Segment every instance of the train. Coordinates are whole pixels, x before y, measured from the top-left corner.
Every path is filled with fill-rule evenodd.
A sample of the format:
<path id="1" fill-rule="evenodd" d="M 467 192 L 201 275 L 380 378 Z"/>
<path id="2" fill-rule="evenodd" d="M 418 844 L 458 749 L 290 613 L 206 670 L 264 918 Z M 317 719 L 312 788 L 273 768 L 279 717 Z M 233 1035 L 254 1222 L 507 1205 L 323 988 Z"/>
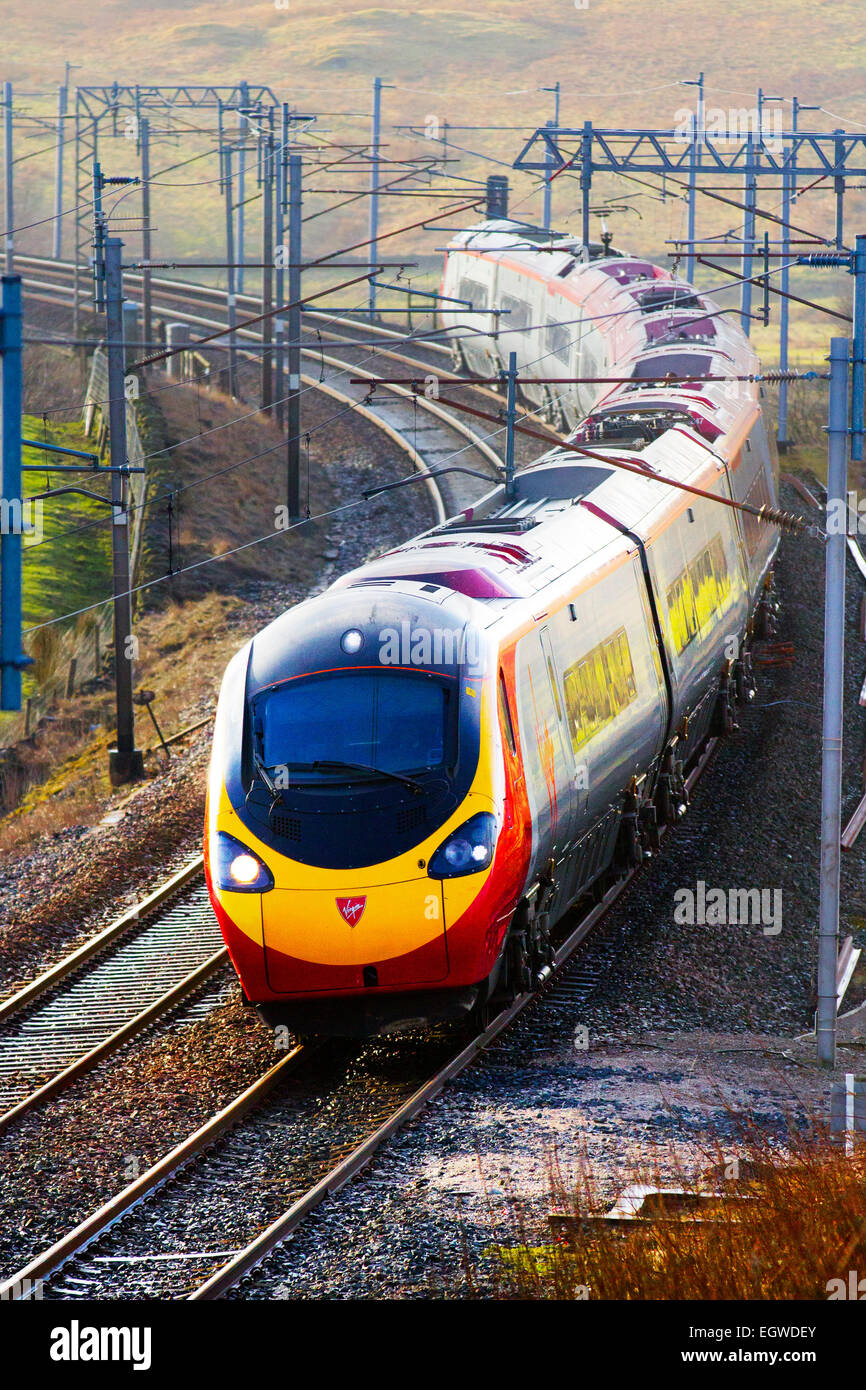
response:
<path id="1" fill-rule="evenodd" d="M 738 702 L 752 696 L 751 642 L 771 632 L 776 607 L 771 580 L 779 528 L 760 513 L 776 504 L 778 467 L 750 341 L 712 298 L 646 260 L 504 218 L 487 220 L 456 234 L 446 250 L 442 316 L 460 364 L 489 378 L 516 352 L 525 404 L 559 425 L 566 437 L 465 510 L 343 576 L 267 625 L 230 660 L 219 696 L 208 785 L 204 857 L 209 894 L 245 997 L 270 1024 L 305 1034 L 372 1035 L 486 1018 L 499 1001 L 531 988 L 549 970 L 561 921 L 580 901 L 597 901 L 657 847 L 662 827 L 677 823 L 687 807 L 686 777 L 710 737 L 732 732 Z M 732 509 L 714 498 L 748 502 L 755 512 Z"/>

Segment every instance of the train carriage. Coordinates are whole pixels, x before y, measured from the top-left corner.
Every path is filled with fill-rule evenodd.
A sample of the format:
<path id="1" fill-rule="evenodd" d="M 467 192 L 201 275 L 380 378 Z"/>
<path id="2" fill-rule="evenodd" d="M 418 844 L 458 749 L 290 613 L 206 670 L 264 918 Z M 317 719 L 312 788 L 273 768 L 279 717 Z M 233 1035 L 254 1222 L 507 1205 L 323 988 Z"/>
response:
<path id="1" fill-rule="evenodd" d="M 511 496 L 499 485 L 465 512 L 349 574 L 271 623 L 232 660 L 220 695 L 209 784 L 205 858 L 210 896 L 246 995 L 269 1019 L 306 1032 L 382 1032 L 483 1010 L 496 995 L 526 988 L 550 961 L 555 924 L 584 894 L 602 891 L 656 845 L 659 827 L 677 820 L 685 807 L 684 774 L 710 734 L 730 731 L 735 698 L 750 691 L 749 641 L 773 610 L 768 582 L 777 541 L 776 527 L 712 500 L 717 497 L 773 506 L 777 465 L 764 422 L 750 345 L 705 296 L 639 259 L 567 244 L 539 250 L 537 230 L 497 221 L 465 233 L 449 255 L 442 289 L 487 310 L 512 300 L 509 335 L 530 375 L 619 377 L 563 389 L 545 404 L 576 424 L 566 448 L 557 446 L 517 474 Z M 458 314 L 452 320 L 462 360 L 486 374 L 502 359 L 503 317 Z"/>

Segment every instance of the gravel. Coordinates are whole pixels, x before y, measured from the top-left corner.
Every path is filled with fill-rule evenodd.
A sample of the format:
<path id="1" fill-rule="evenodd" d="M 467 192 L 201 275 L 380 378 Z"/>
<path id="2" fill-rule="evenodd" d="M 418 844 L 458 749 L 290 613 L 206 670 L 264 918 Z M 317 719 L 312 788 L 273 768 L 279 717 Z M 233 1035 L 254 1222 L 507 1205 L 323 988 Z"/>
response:
<path id="1" fill-rule="evenodd" d="M 812 1024 L 818 888 L 823 556 L 818 543 L 785 538 L 776 574 L 783 611 L 778 640 L 794 642 L 795 663 L 758 670 L 759 693 L 699 784 L 689 814 L 583 949 L 589 962 L 601 952 L 607 965 L 588 998 L 576 1006 L 567 989 L 553 988 L 482 1061 L 460 1076 L 421 1117 L 382 1152 L 368 1173 L 326 1203 L 235 1295 L 242 1298 L 445 1298 L 493 1295 L 491 1247 L 515 1242 L 522 1223 L 533 1239 L 547 1239 L 545 1217 L 551 1206 L 551 1164 L 571 1176 L 588 1171 L 602 1206 L 639 1175 L 675 1180 L 715 1159 L 745 1153 L 754 1134 L 781 1148 L 789 1133 L 827 1115 L 830 1079 L 814 1063 L 814 1044 L 800 1037 Z M 773 936 L 754 926 L 689 926 L 674 923 L 675 892 L 702 879 L 709 886 L 782 889 L 782 930 Z M 849 574 L 844 818 L 862 796 L 863 721 L 857 705 L 865 652 L 855 633 L 862 586 Z M 864 838 L 843 861 L 843 929 L 864 947 Z M 849 1024 L 836 1073 L 857 1067 L 866 1038 L 863 1016 Z M 862 985 L 849 993 L 846 1008 L 862 999 Z"/>
<path id="2" fill-rule="evenodd" d="M 668 1174 L 701 1161 L 714 1146 L 737 1150 L 751 1121 L 773 1144 L 826 1108 L 828 1078 L 813 1067 L 811 1048 L 795 1037 L 809 1028 L 814 1001 L 820 742 L 822 551 L 815 541 L 784 539 L 777 574 L 783 606 L 779 639 L 795 644 L 795 663 L 759 669 L 759 693 L 698 787 L 689 814 L 583 950 L 588 961 L 601 950 L 606 967 L 587 998 L 554 987 L 483 1060 L 465 1073 L 380 1155 L 369 1172 L 325 1203 L 237 1294 L 244 1298 L 466 1297 L 474 1289 L 489 1293 L 490 1245 L 514 1234 L 515 1210 L 538 1229 L 549 1204 L 549 1162 L 554 1151 L 569 1172 L 588 1161 L 601 1194 L 609 1198 L 641 1164 Z M 5 1215 L 2 1255 L 13 1264 L 122 1184 L 121 1160 L 135 1149 L 152 1158 L 212 1109 L 214 1098 L 265 1066 L 271 1038 L 250 1012 L 228 1003 L 208 1018 L 130 1050 L 52 1106 L 50 1141 L 37 1115 L 0 1141 L 0 1207 Z M 700 881 L 709 886 L 780 889 L 783 907 L 781 932 L 769 935 L 758 926 L 691 926 L 674 922 L 675 893 Z M 864 730 L 857 703 L 865 654 L 856 634 L 861 586 L 849 575 L 844 817 L 862 794 Z M 843 928 L 864 946 L 866 836 L 843 862 Z M 361 511 L 329 533 L 335 571 L 343 570 L 381 543 L 382 517 L 368 537 Z M 254 1164 L 247 1184 L 237 1174 L 235 1227 L 260 1195 Z M 587 1030 L 588 1047 L 574 1045 L 578 1024 Z M 853 1053 L 843 1047 L 839 1063 L 851 1069 Z M 400 512 L 408 535 L 419 523 Z"/>

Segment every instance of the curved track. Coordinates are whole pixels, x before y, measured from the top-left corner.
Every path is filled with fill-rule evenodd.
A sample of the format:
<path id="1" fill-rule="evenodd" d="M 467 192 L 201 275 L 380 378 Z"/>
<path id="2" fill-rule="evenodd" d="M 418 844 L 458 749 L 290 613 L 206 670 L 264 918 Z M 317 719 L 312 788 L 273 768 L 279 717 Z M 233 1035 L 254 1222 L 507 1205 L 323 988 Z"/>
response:
<path id="1" fill-rule="evenodd" d="M 317 1204 L 356 1175 L 393 1133 L 415 1116 L 446 1082 L 465 1068 L 540 994 L 523 994 L 501 1012 L 483 1032 L 460 1050 L 444 1034 L 429 1037 L 409 1068 L 405 1046 L 398 1047 L 389 1066 L 388 1041 L 359 1045 L 297 1046 L 234 1101 L 123 1191 L 0 1286 L 0 1298 L 27 1297 L 33 1280 L 42 1280 L 48 1298 L 126 1297 L 218 1298 L 242 1282 Z M 501 465 L 490 442 L 451 417 L 447 411 L 401 387 L 387 385 L 388 401 L 365 402 L 363 388 L 348 381 L 363 363 L 307 348 L 305 354 L 319 364 L 319 377 L 306 376 L 305 383 L 349 401 L 401 444 L 421 471 L 430 471 L 448 454 L 495 479 Z M 567 968 L 573 953 L 634 877 L 632 873 L 571 924 L 557 951 L 552 974 L 539 988 L 565 989 L 570 1001 L 583 999 L 598 978 L 591 965 Z M 226 321 L 188 312 L 190 299 L 211 311 L 224 306 L 225 293 L 153 279 L 154 311 L 182 314 L 184 320 L 210 330 L 224 327 Z M 37 273 L 24 289 L 54 305 L 71 295 L 58 262 L 20 258 Z M 469 505 L 490 483 L 453 474 L 440 482 L 439 515 Z M 394 332 L 343 320 L 341 340 L 351 347 L 353 334 L 394 340 Z M 384 352 L 419 368 L 419 359 L 358 343 L 368 353 Z M 711 743 L 688 781 L 695 782 L 715 749 Z M 198 886 L 183 901 L 188 912 L 197 905 Z M 153 942 L 160 941 L 160 924 L 147 926 Z M 257 338 L 251 330 L 239 329 L 238 340 Z M 20 1039 L 30 1014 L 17 1018 Z M 216 969 L 219 953 L 203 963 Z M 54 279 L 39 279 L 47 266 Z"/>
<path id="2" fill-rule="evenodd" d="M 317 375 L 307 374 L 301 378 L 306 389 L 318 389 L 352 406 L 401 446 L 422 474 L 450 462 L 473 469 L 494 480 L 501 474 L 504 427 L 485 435 L 469 427 L 460 416 L 404 386 L 384 383 L 377 388 L 375 400 L 368 400 L 368 388 L 351 382 L 351 377 L 393 375 L 396 365 L 419 374 L 419 381 L 432 370 L 441 380 L 463 381 L 468 389 L 502 403 L 497 394 L 441 366 L 441 359 L 451 356 L 442 344 L 418 344 L 416 357 L 384 345 L 406 337 L 397 331 L 319 312 L 305 313 L 305 325 L 316 324 L 315 333 L 300 355 L 320 368 Z M 152 276 L 153 314 L 178 317 L 205 335 L 227 327 L 226 291 Z M 34 257 L 17 258 L 25 273 L 21 282 L 26 299 L 72 310 L 72 264 Z M 437 507 L 438 519 L 471 505 L 487 488 L 485 481 L 454 473 L 442 479 L 439 488 L 443 505 Z M 237 328 L 236 335 L 241 355 L 244 343 L 261 344 L 259 328 Z M 261 313 L 261 301 L 247 295 L 237 297 L 237 308 Z M 322 351 L 325 343 L 353 350 L 351 359 Z M 382 357 L 386 365 L 383 373 L 369 371 L 366 361 Z M 141 275 L 129 274 L 125 277 L 131 288 L 140 285 Z M 193 303 L 195 310 L 208 309 L 216 318 L 190 309 Z"/>
<path id="3" fill-rule="evenodd" d="M 576 950 L 639 873 L 637 869 L 614 885 L 604 898 L 571 923 L 557 950 L 551 971 L 535 991 L 521 995 L 499 1013 L 484 1031 L 459 1050 L 446 1032 L 429 1035 L 412 1051 L 406 1040 L 298 1045 L 219 1113 L 83 1222 L 0 1284 L 0 1299 L 20 1300 L 35 1296 L 64 1300 L 98 1298 L 184 1298 L 196 1301 L 220 1298 L 248 1278 L 317 1205 L 357 1175 L 390 1137 L 417 1115 L 448 1081 L 470 1066 L 524 1010 L 549 990 L 560 992 L 571 1009 L 587 998 L 603 972 L 595 962 L 578 959 L 569 965 Z M 686 783 L 691 790 L 717 749 L 711 740 Z"/>

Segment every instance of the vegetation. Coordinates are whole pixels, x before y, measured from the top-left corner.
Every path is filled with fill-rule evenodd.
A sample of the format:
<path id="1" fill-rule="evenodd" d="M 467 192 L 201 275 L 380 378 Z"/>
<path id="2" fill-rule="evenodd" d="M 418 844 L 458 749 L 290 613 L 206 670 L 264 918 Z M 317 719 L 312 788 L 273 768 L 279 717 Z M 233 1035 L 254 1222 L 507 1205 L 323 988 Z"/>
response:
<path id="1" fill-rule="evenodd" d="M 85 606 L 110 593 L 110 527 L 105 523 L 110 509 L 95 500 L 75 494 L 45 499 L 41 509 L 42 538 L 38 544 L 23 544 L 23 614 L 26 627 Z M 24 437 L 91 452 L 96 446 L 86 439 L 80 424 L 47 424 L 25 415 L 22 426 Z M 87 475 L 33 474 L 25 475 L 24 494 L 42 492 L 48 487 L 77 486 L 92 492 L 105 492 L 104 481 Z M 23 463 L 32 464 L 74 462 L 34 447 L 23 448 Z"/>
<path id="2" fill-rule="evenodd" d="M 633 1171 L 628 1183 L 682 1189 L 693 1197 L 680 1200 L 678 1213 L 657 1204 L 654 1218 L 615 1222 L 597 1219 L 612 1206 L 601 1199 L 585 1160 L 577 1181 L 567 1181 L 555 1156 L 551 1161 L 550 1205 L 552 1227 L 559 1237 L 540 1245 L 520 1202 L 511 1201 L 512 1241 L 491 1248 L 482 1266 L 465 1256 L 466 1273 L 473 1293 L 487 1297 L 492 1291 L 501 1298 L 619 1300 L 783 1300 L 851 1297 L 849 1285 L 866 1273 L 866 1143 L 849 1156 L 820 1131 L 791 1139 L 789 1152 L 781 1155 L 753 1130 L 746 1146 L 739 1145 L 737 1161 L 721 1150 L 705 1154 L 706 1170 L 696 1181 L 694 1174 Z M 697 1198 L 696 1194 L 723 1191 L 718 1199 Z"/>

